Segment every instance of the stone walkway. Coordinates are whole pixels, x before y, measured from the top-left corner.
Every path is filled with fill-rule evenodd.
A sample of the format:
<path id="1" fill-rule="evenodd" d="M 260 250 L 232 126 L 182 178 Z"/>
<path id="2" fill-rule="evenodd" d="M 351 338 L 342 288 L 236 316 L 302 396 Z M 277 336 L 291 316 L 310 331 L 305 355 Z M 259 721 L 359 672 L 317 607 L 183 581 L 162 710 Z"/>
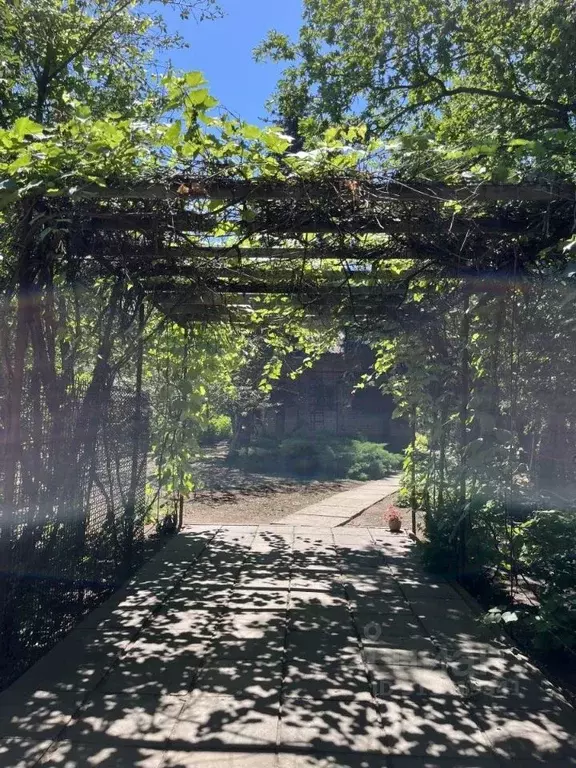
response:
<path id="1" fill-rule="evenodd" d="M 408 538 L 380 529 L 240 526 L 188 529 L 175 538 L 122 589 L 0 697 L 0 767 L 5 768 L 197 768 L 494 768 L 504 766 L 565 768 L 576 763 L 574 712 L 534 666 L 479 628 L 468 605 L 450 585 L 422 573 Z"/>
<path id="2" fill-rule="evenodd" d="M 298 526 L 331 527 L 342 526 L 387 496 L 397 491 L 400 486 L 400 475 L 394 475 L 382 480 L 366 482 L 348 491 L 338 493 L 322 501 L 303 508 L 274 522 L 278 523 Z"/>

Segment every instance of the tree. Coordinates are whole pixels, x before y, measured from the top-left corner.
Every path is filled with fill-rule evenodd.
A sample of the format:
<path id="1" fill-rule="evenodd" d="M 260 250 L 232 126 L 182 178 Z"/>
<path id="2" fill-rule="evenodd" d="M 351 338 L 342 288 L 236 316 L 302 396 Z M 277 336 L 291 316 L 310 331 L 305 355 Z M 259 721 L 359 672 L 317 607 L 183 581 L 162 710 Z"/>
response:
<path id="1" fill-rule="evenodd" d="M 307 118 L 312 131 L 327 124 L 359 119 L 367 123 L 375 134 L 394 134 L 400 129 L 420 127 L 440 131 L 445 140 L 460 145 L 467 137 L 495 139 L 536 138 L 554 131 L 572 131 L 576 123 L 576 83 L 573 76 L 573 54 L 576 44 L 576 6 L 563 0 L 449 0 L 304 0 L 304 22 L 298 41 L 292 42 L 279 32 L 272 32 L 257 51 L 257 56 L 288 62 L 274 101 L 277 112 L 286 118 Z"/>
<path id="2" fill-rule="evenodd" d="M 192 461 L 198 456 L 197 435 L 205 420 L 210 386 L 231 388 L 252 331 L 268 349 L 266 360 L 281 358 L 286 337 L 299 341 L 289 322 L 290 306 L 274 325 L 269 319 L 278 311 L 263 298 L 246 328 L 199 326 L 187 331 L 165 319 L 148 299 L 145 287 L 99 257 L 101 251 L 122 249 L 116 236 L 83 232 L 69 237 L 68 222 L 93 204 L 80 194 L 85 188 L 163 180 L 177 173 L 216 172 L 244 177 L 279 172 L 281 155 L 291 142 L 273 129 L 263 130 L 208 113 L 216 104 L 201 73 L 166 73 L 158 78 L 151 70 L 157 48 L 167 48 L 182 41 L 168 32 L 160 14 L 152 14 L 146 4 L 121 0 L 90 0 L 68 3 L 46 0 L 36 3 L 15 0 L 0 7 L 0 149 L 0 283 L 5 291 L 1 305 L 0 424 L 3 436 L 4 497 L 10 506 L 15 497 L 22 455 L 19 447 L 28 424 L 24 411 L 39 414 L 35 428 L 57 423 L 64 409 L 78 409 L 74 450 L 62 477 L 65 486 L 73 473 L 80 479 L 95 457 L 93 434 L 116 386 L 146 391 L 149 398 L 151 452 L 157 464 L 156 484 L 164 493 L 189 493 L 194 486 Z M 168 1 L 185 15 L 191 12 L 217 12 L 212 0 Z M 57 476 L 49 464 L 62 458 L 51 454 L 44 474 Z M 33 491 L 38 473 L 32 473 L 25 480 Z M 273 370 L 261 372 L 260 378 L 274 378 Z M 43 463 L 40 447 L 34 460 Z"/>
<path id="3" fill-rule="evenodd" d="M 8 128 L 17 118 L 26 116 L 38 122 L 61 122 L 72 114 L 76 101 L 99 118 L 110 112 L 119 112 L 125 117 L 158 112 L 159 88 L 152 76 L 158 51 L 186 45 L 181 36 L 169 31 L 161 13 L 153 6 L 176 7 L 184 20 L 191 14 L 206 16 L 218 12 L 214 0 L 162 0 L 149 4 L 136 0 L 10 0 L 0 5 L 0 127 Z"/>

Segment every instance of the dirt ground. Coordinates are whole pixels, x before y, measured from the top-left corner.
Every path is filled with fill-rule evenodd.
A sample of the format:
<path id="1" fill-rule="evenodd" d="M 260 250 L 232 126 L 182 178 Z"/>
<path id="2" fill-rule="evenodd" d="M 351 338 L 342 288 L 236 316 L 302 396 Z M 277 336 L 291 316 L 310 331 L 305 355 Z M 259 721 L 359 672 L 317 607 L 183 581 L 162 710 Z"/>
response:
<path id="1" fill-rule="evenodd" d="M 387 513 L 388 507 L 396 502 L 397 494 L 394 493 L 386 497 L 346 524 L 346 527 L 374 527 L 387 526 Z M 412 532 L 412 514 L 409 508 L 396 507 L 399 513 L 402 521 L 402 531 Z M 420 536 L 423 532 L 424 526 L 423 513 L 417 513 L 417 528 Z"/>
<path id="2" fill-rule="evenodd" d="M 185 506 L 184 515 L 184 524 L 266 524 L 359 484 L 355 481 L 319 481 L 301 482 L 285 479 L 269 478 L 264 480 L 253 480 L 252 486 L 226 490 L 209 489 L 197 492 Z"/>
<path id="3" fill-rule="evenodd" d="M 280 519 L 305 507 L 361 484 L 357 481 L 347 480 L 334 481 L 304 480 L 253 473 L 227 464 L 226 459 L 228 447 L 226 443 L 221 443 L 207 450 L 207 456 L 195 465 L 199 488 L 185 506 L 183 524 L 267 524 Z M 351 526 L 386 526 L 386 511 L 389 505 L 394 502 L 396 494 L 392 494 L 347 524 Z M 403 530 L 411 530 L 411 510 L 401 509 Z"/>
<path id="4" fill-rule="evenodd" d="M 227 443 L 221 443 L 208 449 L 205 458 L 196 464 L 196 475 L 199 488 L 185 505 L 183 524 L 266 524 L 359 484 L 350 480 L 334 481 L 302 480 L 295 478 L 254 473 L 226 464 L 228 448 Z"/>

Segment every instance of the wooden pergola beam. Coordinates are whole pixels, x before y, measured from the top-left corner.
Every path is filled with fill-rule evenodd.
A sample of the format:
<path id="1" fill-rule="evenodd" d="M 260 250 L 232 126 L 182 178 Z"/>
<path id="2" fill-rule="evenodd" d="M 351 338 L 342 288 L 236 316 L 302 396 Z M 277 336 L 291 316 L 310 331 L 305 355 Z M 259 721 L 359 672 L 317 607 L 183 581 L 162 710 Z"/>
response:
<path id="1" fill-rule="evenodd" d="M 531 231 L 526 223 L 498 217 L 450 218 L 433 221 L 419 218 L 399 220 L 377 215 L 356 217 L 352 213 L 343 219 L 312 219 L 304 214 L 293 221 L 267 221 L 257 220 L 253 222 L 229 221 L 240 235 L 246 236 L 263 234 L 282 236 L 310 234 L 385 234 L 396 235 L 417 234 L 436 235 L 465 234 L 471 231 L 520 234 Z M 99 228 L 109 230 L 139 231 L 144 233 L 165 231 L 205 234 L 210 232 L 218 225 L 213 216 L 193 213 L 180 213 L 161 218 L 149 213 L 115 212 L 95 212 L 84 216 L 77 224 L 81 227 Z"/>
<path id="2" fill-rule="evenodd" d="M 255 264 L 259 261 L 270 263 L 275 261 L 303 263 L 316 260 L 338 260 L 344 262 L 370 261 L 392 259 L 406 260 L 428 258 L 434 253 L 438 256 L 438 251 L 430 249 L 429 254 L 394 243 L 390 243 L 379 247 L 352 249 L 327 249 L 311 248 L 251 247 L 233 246 L 229 248 L 216 248 L 192 246 L 188 248 L 177 247 L 122 254 L 122 258 L 129 264 L 139 265 L 153 272 L 160 272 L 166 274 L 170 272 L 195 269 L 194 261 L 204 264 L 212 262 L 220 267 L 239 268 L 232 263 L 236 260 L 241 261 L 247 260 Z"/>
<path id="3" fill-rule="evenodd" d="M 171 303 L 156 299 L 153 303 L 167 316 L 176 323 L 184 325 L 193 322 L 248 322 L 255 308 L 250 305 L 230 305 L 212 306 L 199 303 Z M 376 318 L 392 322 L 397 321 L 404 316 L 404 312 L 395 307 L 368 307 L 361 305 L 334 306 L 326 303 L 310 304 L 302 303 L 302 308 L 308 309 L 317 317 L 332 317 L 334 309 L 338 309 L 339 316 L 358 319 Z"/>
<path id="4" fill-rule="evenodd" d="M 451 186 L 433 182 L 386 180 L 336 179 L 324 182 L 310 181 L 288 182 L 274 182 L 215 179 L 187 179 L 179 177 L 160 183 L 143 184 L 128 188 L 101 187 L 94 185 L 86 185 L 75 190 L 71 196 L 75 199 L 118 200 L 218 200 L 234 203 L 245 201 L 300 200 L 337 197 L 346 194 L 352 197 L 368 196 L 393 200 L 420 201 L 488 201 L 549 202 L 553 200 L 576 200 L 576 187 L 566 184 L 486 184 Z"/>
<path id="5" fill-rule="evenodd" d="M 355 219 L 352 215 L 339 221 L 335 216 L 332 220 L 304 220 L 292 222 L 275 222 L 263 227 L 254 222 L 254 233 L 265 232 L 269 234 L 289 236 L 290 234 L 299 235 L 308 233 L 321 234 L 339 234 L 372 235 L 379 234 L 402 235 L 427 235 L 432 236 L 463 235 L 476 231 L 484 233 L 506 234 L 520 234 L 529 231 L 525 223 L 497 217 L 479 217 L 469 218 L 455 217 L 448 219 L 437 219 L 433 221 L 417 218 L 413 219 L 407 218 L 402 220 L 388 219 L 377 215 Z"/>
<path id="6" fill-rule="evenodd" d="M 252 295 L 264 294 L 279 295 L 295 295 L 311 301 L 318 299 L 332 298 L 338 301 L 349 297 L 355 300 L 374 299 L 386 300 L 396 298 L 403 295 L 402 290 L 396 290 L 377 285 L 365 286 L 351 285 L 343 281 L 340 285 L 302 284 L 291 282 L 282 283 L 274 282 L 230 282 L 214 279 L 206 279 L 200 283 L 178 284 L 173 282 L 159 283 L 144 281 L 144 287 L 156 294 L 166 297 L 182 297 L 183 301 L 188 296 L 195 298 L 200 294 L 206 296 L 209 303 L 210 292 L 221 297 L 227 294 Z"/>
<path id="7" fill-rule="evenodd" d="M 180 266 L 176 269 L 169 265 L 159 265 L 140 273 L 135 269 L 131 271 L 145 281 L 147 285 L 169 281 L 171 285 L 178 285 L 176 281 L 183 278 L 202 283 L 215 281 L 234 283 L 250 281 L 258 283 L 263 282 L 272 284 L 285 283 L 289 282 L 295 284 L 315 286 L 320 279 L 324 284 L 337 285 L 346 280 L 352 281 L 365 280 L 370 277 L 372 273 L 368 271 L 353 271 L 332 269 L 327 271 L 302 272 L 301 268 L 287 269 L 265 269 L 251 266 L 238 268 L 220 267 L 213 270 L 207 271 L 192 265 Z"/>

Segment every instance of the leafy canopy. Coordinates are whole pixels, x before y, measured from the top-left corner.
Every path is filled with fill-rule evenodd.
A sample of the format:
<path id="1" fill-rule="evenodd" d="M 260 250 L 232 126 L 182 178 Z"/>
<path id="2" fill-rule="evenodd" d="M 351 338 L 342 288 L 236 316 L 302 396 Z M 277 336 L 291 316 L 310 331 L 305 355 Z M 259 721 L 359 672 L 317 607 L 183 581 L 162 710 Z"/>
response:
<path id="1" fill-rule="evenodd" d="M 576 47 L 576 6 L 563 0 L 329 0 L 304 0 L 304 22 L 297 42 L 274 30 L 256 52 L 257 57 L 289 62 L 276 92 L 275 105 L 278 113 L 286 119 L 300 118 L 301 128 L 316 131 L 318 126 L 359 117 L 380 135 L 409 127 L 441 129 L 445 140 L 461 143 L 464 134 L 489 138 L 533 138 L 551 131 L 572 131 L 576 114 L 576 83 L 573 73 L 573 54 Z"/>
<path id="2" fill-rule="evenodd" d="M 124 117 L 150 113 L 156 110 L 158 93 L 151 75 L 159 51 L 187 45 L 181 36 L 168 30 L 160 8 L 171 6 L 179 10 L 181 17 L 210 15 L 218 12 L 214 0 L 153 0 L 152 4 L 138 0 L 13 0 L 0 4 L 0 127 L 8 128 L 14 120 L 26 116 L 40 122 L 62 121 L 71 115 L 77 101 L 100 117 L 110 111 L 120 111 Z"/>

